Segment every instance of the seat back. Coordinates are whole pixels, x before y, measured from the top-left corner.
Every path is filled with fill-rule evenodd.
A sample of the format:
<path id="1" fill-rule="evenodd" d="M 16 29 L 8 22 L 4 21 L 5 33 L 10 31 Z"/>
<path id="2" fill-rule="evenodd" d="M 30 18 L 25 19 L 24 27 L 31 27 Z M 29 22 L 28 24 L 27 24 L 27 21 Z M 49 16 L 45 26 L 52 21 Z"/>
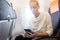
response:
<path id="1" fill-rule="evenodd" d="M 0 0 L 0 40 L 7 40 L 7 39 L 10 35 L 13 27 L 15 23 L 16 18 L 16 14 L 13 8 L 12 9 L 12 5 L 11 7 L 8 2 L 5 0 Z M 8 19 L 8 17 L 9 17 L 9 18 Z M 8 21 L 9 20 L 11 21 Z"/>
<path id="2" fill-rule="evenodd" d="M 59 18 L 60 14 L 60 11 L 58 11 L 49 15 L 51 15 L 52 24 L 53 28 L 53 35 L 56 35 L 59 29 L 58 30 L 59 25 L 58 27 L 59 21 L 60 16 Z"/>
<path id="3" fill-rule="evenodd" d="M 60 12 L 58 11 L 56 12 L 51 14 L 52 23 L 53 29 L 56 29 L 59 21 Z"/>
<path id="4" fill-rule="evenodd" d="M 50 9 L 49 7 L 49 12 L 51 16 L 53 29 L 54 30 L 54 34 L 57 33 L 59 26 L 58 27 L 60 16 L 60 0 L 59 0 L 58 4 L 59 10 L 51 14 Z"/>

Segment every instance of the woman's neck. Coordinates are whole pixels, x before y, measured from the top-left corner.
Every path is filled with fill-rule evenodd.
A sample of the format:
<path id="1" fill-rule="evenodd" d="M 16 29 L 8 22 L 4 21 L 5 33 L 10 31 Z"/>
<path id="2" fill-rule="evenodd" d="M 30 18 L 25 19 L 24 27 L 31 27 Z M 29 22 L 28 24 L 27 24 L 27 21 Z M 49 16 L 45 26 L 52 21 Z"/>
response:
<path id="1" fill-rule="evenodd" d="M 35 15 L 36 19 L 40 14 L 38 11 Z"/>

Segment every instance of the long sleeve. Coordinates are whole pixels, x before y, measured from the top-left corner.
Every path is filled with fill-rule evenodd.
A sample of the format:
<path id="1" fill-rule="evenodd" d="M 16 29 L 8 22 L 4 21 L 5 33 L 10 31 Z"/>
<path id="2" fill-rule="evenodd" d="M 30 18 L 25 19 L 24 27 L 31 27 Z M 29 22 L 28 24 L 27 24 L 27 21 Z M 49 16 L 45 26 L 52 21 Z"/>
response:
<path id="1" fill-rule="evenodd" d="M 53 29 L 51 20 L 51 16 L 49 15 L 48 14 L 47 21 L 47 32 L 49 35 L 50 37 L 53 33 Z"/>

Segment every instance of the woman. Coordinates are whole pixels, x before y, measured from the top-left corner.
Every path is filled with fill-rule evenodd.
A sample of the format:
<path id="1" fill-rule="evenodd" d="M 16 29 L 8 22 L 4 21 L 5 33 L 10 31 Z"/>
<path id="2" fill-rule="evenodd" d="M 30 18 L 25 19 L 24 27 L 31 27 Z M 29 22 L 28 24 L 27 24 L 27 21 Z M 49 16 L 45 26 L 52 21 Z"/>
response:
<path id="1" fill-rule="evenodd" d="M 41 37 L 51 36 L 53 32 L 52 23 L 51 22 L 51 18 L 49 14 L 44 12 L 39 12 L 39 7 L 40 9 L 39 4 L 37 0 L 30 0 L 29 4 L 32 12 L 33 12 L 34 17 L 35 16 L 32 20 L 29 27 L 32 27 L 33 31 L 32 29 L 33 33 L 32 33 L 25 31 L 24 36 L 25 38 L 28 37 L 36 38 Z M 27 40 L 29 39 L 24 39 Z M 17 36 L 17 38 L 18 38 L 18 37 Z M 21 38 L 20 37 L 20 39 L 21 39 Z M 30 38 L 30 40 L 31 40 L 31 39 Z"/>
<path id="2" fill-rule="evenodd" d="M 51 18 L 49 14 L 50 13 L 40 12 L 39 11 L 39 7 L 40 9 L 39 4 L 37 0 L 30 0 L 29 4 L 32 11 L 35 17 L 33 18 L 30 24 L 30 28 L 31 26 L 33 30 L 33 34 L 29 32 L 31 34 L 27 34 L 29 33 L 27 32 L 26 31 L 24 35 L 30 37 L 40 37 L 51 36 L 53 32 L 52 23 L 51 22 Z"/>

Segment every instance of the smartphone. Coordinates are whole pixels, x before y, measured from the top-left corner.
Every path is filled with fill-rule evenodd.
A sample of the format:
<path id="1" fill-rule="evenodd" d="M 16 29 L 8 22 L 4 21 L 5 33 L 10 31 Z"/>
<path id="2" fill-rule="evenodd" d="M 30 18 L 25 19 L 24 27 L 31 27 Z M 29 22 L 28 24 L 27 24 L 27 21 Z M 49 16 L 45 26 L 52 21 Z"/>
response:
<path id="1" fill-rule="evenodd" d="M 34 32 L 30 29 L 23 29 L 28 32 L 32 33 Z"/>

